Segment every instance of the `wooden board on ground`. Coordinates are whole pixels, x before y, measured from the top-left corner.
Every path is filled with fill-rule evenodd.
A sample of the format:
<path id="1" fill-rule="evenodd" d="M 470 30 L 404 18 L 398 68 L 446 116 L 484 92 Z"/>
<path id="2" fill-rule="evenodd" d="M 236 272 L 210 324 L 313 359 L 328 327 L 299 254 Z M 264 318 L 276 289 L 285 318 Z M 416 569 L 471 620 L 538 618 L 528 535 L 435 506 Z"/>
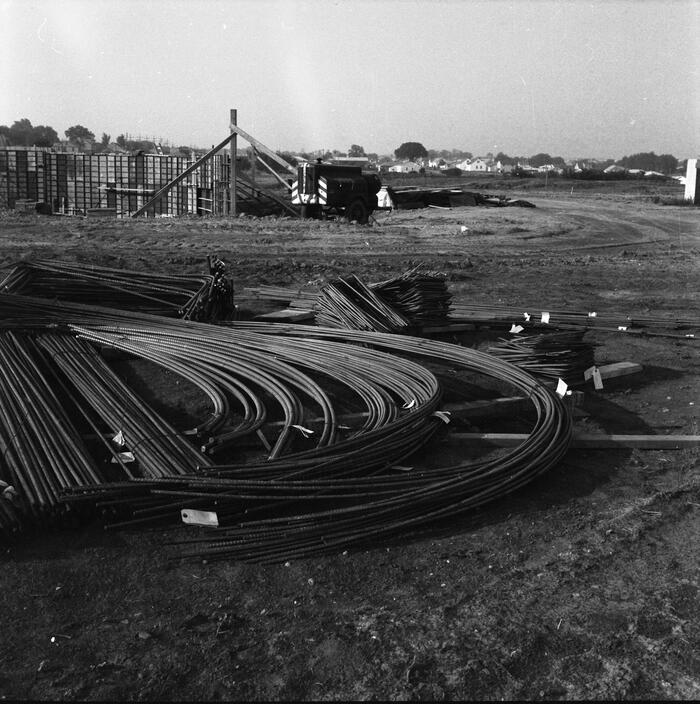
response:
<path id="1" fill-rule="evenodd" d="M 628 435 L 614 434 L 610 435 L 598 434 L 575 433 L 570 447 L 584 449 L 621 449 L 625 448 L 652 449 L 660 450 L 667 449 L 680 449 L 700 446 L 700 435 Z M 460 443 L 483 443 L 503 447 L 511 447 L 519 445 L 528 438 L 529 434 L 509 433 L 451 433 L 448 437 L 451 442 Z"/>

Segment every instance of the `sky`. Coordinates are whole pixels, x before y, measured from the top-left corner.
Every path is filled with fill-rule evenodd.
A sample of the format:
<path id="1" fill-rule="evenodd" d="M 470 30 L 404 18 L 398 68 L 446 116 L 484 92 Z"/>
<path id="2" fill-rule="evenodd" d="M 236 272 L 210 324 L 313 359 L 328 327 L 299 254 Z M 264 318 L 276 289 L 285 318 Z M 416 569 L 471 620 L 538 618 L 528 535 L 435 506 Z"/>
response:
<path id="1" fill-rule="evenodd" d="M 680 159 L 700 154 L 700 0 L 268 0 L 0 0 L 0 125 L 23 118 L 55 128 L 61 137 L 67 127 L 80 123 L 97 134 L 155 136 L 176 145 L 208 147 L 228 135 L 229 109 L 236 108 L 240 127 L 271 148 L 294 151 L 328 149 L 345 151 L 354 143 L 371 152 L 390 154 L 404 141 L 418 141 L 428 149 L 462 149 L 477 154 L 504 152 L 512 156 L 530 156 L 539 152 L 571 158 L 616 158 L 642 151 L 672 154 Z"/>

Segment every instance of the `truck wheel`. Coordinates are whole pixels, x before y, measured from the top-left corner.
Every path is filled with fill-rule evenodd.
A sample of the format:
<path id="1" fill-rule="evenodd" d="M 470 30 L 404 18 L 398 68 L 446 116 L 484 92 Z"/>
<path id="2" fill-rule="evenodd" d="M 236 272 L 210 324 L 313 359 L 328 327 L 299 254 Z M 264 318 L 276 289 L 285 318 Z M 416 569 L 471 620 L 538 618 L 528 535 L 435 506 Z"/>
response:
<path id="1" fill-rule="evenodd" d="M 358 198 L 349 203 L 345 210 L 345 217 L 350 222 L 355 221 L 360 224 L 367 224 L 369 216 L 369 213 L 367 205 L 363 200 Z"/>

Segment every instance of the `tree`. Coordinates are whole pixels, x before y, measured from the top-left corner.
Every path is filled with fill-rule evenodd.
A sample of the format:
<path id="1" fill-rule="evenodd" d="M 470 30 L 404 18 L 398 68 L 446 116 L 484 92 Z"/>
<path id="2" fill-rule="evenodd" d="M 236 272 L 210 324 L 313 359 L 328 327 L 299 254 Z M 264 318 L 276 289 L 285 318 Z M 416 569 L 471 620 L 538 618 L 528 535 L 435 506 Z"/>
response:
<path id="1" fill-rule="evenodd" d="M 42 147 L 52 147 L 59 139 L 58 135 L 55 129 L 49 126 L 40 125 L 33 127 L 32 136 L 32 145 Z"/>
<path id="2" fill-rule="evenodd" d="M 420 158 L 427 158 L 428 153 L 424 146 L 420 143 L 414 142 L 404 142 L 394 152 L 395 157 L 398 159 L 403 159 L 411 161 Z"/>
<path id="3" fill-rule="evenodd" d="M 82 125 L 76 125 L 68 128 L 65 132 L 66 138 L 72 143 L 77 145 L 80 149 L 84 149 L 89 143 L 94 141 L 95 137 L 94 133 Z"/>
<path id="4" fill-rule="evenodd" d="M 119 134 L 121 135 L 117 136 L 116 141 L 117 145 L 121 147 L 122 148 L 126 149 L 126 139 L 124 134 Z M 179 149 L 183 149 L 181 146 Z"/>
<path id="5" fill-rule="evenodd" d="M 529 161 L 531 166 L 537 168 L 544 165 L 552 163 L 552 158 L 549 154 L 545 153 L 539 153 L 530 157 Z"/>
<path id="6" fill-rule="evenodd" d="M 26 118 L 21 118 L 23 119 L 14 122 L 10 129 L 10 139 L 13 145 L 31 146 L 34 127 L 33 127 L 30 120 Z"/>
<path id="7" fill-rule="evenodd" d="M 353 143 L 348 151 L 348 157 L 354 157 L 354 158 L 366 156 L 364 148 L 361 146 Z"/>
<path id="8" fill-rule="evenodd" d="M 103 132 L 101 139 L 101 145 L 106 148 L 109 144 L 111 139 L 111 135 L 108 134 Z"/>

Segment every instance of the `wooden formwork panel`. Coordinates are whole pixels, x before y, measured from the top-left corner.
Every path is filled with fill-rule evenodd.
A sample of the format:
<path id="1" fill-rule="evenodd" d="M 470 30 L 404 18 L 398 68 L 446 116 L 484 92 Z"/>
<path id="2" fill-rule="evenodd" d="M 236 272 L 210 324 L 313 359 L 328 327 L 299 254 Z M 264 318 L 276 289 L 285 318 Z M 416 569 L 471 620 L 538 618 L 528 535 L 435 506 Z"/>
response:
<path id="1" fill-rule="evenodd" d="M 56 211 L 64 206 L 71 212 L 85 212 L 89 209 L 102 206 L 114 207 L 120 215 L 127 216 L 147 201 L 149 192 L 156 191 L 173 180 L 193 162 L 185 158 L 156 155 L 139 155 L 103 154 L 95 155 L 60 153 L 38 150 L 0 149 L 0 207 L 12 208 L 18 198 L 48 202 Z M 212 212 L 222 212 L 226 206 L 228 167 L 226 156 L 218 155 L 191 174 L 178 186 L 173 189 L 153 207 L 153 213 L 160 215 L 177 215 L 197 212 L 197 189 L 212 193 Z M 142 191 L 144 195 L 133 193 L 119 193 L 119 189 L 132 189 Z"/>

